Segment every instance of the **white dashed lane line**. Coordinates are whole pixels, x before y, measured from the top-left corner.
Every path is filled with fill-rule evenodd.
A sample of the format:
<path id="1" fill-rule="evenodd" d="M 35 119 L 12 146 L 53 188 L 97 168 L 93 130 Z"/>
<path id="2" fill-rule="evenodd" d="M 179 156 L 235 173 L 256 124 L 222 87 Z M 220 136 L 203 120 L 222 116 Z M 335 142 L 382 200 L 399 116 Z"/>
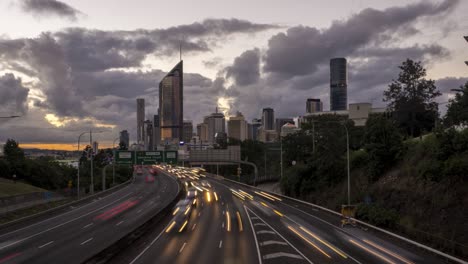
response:
<path id="1" fill-rule="evenodd" d="M 55 241 L 51 241 L 38 247 L 39 249 L 47 246 L 53 243 Z"/>
<path id="2" fill-rule="evenodd" d="M 92 238 L 89 239 L 81 243 L 80 245 L 84 245 L 94 239 Z"/>

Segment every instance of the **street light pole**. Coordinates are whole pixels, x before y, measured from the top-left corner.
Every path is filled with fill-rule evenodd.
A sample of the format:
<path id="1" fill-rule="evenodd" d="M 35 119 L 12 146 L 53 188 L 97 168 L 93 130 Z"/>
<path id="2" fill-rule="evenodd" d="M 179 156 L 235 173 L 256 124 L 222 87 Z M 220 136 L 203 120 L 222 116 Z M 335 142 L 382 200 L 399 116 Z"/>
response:
<path id="1" fill-rule="evenodd" d="M 113 142 L 113 182 L 112 184 L 114 187 L 115 183 L 115 171 L 116 155 L 115 144 L 116 140 L 119 140 L 119 138 L 115 138 Z"/>
<path id="2" fill-rule="evenodd" d="M 11 116 L 0 116 L 0 119 L 6 119 L 17 118 L 21 116 L 13 115 Z"/>
<path id="3" fill-rule="evenodd" d="M 93 165 L 93 161 L 94 151 L 92 141 L 92 130 L 90 130 L 90 137 L 91 155 L 90 159 L 91 177 L 91 184 L 90 193 L 93 194 L 94 194 L 94 182 Z"/>
<path id="4" fill-rule="evenodd" d="M 282 137 L 280 134 L 280 166 L 281 164 L 280 171 L 280 179 L 284 178 L 283 177 L 283 150 L 282 141 Z"/>
<path id="5" fill-rule="evenodd" d="M 80 137 L 89 132 L 84 132 L 80 134 L 78 138 L 78 152 L 79 156 L 78 161 L 77 178 L 77 198 L 80 199 L 80 163 L 81 159 L 80 150 Z"/>
<path id="6" fill-rule="evenodd" d="M 348 129 L 344 123 L 341 123 L 345 129 L 346 131 L 347 150 L 347 185 L 348 193 L 347 197 L 348 203 L 348 207 L 350 204 L 350 158 L 349 141 L 349 134 Z"/>

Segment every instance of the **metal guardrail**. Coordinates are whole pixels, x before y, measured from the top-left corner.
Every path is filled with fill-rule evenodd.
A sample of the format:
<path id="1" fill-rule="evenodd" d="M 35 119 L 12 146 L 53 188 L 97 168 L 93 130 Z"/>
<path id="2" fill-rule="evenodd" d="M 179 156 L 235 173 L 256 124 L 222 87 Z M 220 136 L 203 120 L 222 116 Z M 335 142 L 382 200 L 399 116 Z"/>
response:
<path id="1" fill-rule="evenodd" d="M 450 255 L 417 242 L 404 237 L 386 230 L 354 218 L 350 218 L 358 223 L 367 227 L 383 233 L 388 235 L 406 242 L 415 246 L 423 249 L 453 261 L 464 264 L 468 264 L 468 262 Z M 327 212 L 335 215 L 340 217 L 343 216 L 339 213 L 330 209 L 314 204 L 297 199 L 285 195 L 274 193 L 260 189 L 253 186 L 238 182 L 225 178 L 223 179 L 225 180 L 259 190 L 288 199 L 304 204 L 308 205 Z"/>
<path id="2" fill-rule="evenodd" d="M 58 211 L 64 208 L 78 204 L 94 198 L 110 192 L 116 189 L 128 184 L 133 183 L 133 182 L 135 178 L 134 175 L 132 178 L 125 182 L 118 185 L 112 187 L 108 189 L 94 194 L 62 205 L 31 215 L 26 216 L 0 225 L 0 229 L 4 228 L 11 225 L 37 217 L 56 211 Z"/>

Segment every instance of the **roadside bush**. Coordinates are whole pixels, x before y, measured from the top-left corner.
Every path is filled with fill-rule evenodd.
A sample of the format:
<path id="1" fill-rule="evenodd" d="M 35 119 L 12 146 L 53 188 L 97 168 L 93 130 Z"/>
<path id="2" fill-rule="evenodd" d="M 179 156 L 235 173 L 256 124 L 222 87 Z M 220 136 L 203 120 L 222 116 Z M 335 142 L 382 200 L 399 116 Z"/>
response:
<path id="1" fill-rule="evenodd" d="M 387 209 L 376 204 L 368 205 L 362 204 L 358 206 L 356 214 L 356 218 L 375 225 L 380 227 L 384 227 L 393 228 L 398 223 L 399 219 L 398 213 L 392 209 Z"/>

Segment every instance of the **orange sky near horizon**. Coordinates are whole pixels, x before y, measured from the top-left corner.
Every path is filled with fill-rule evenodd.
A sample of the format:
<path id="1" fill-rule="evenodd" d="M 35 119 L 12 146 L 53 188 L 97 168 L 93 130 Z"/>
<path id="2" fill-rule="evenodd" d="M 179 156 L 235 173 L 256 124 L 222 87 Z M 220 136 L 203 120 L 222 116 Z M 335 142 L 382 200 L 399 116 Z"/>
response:
<path id="1" fill-rule="evenodd" d="M 22 148 L 32 148 L 48 150 L 57 150 L 76 151 L 77 149 L 77 144 L 63 143 L 50 143 L 38 142 L 34 142 L 32 143 L 21 143 L 18 145 Z M 112 144 L 110 143 L 99 143 L 99 148 L 112 148 Z M 80 144 L 80 148 L 82 149 L 86 146 L 86 142 L 85 144 Z"/>

